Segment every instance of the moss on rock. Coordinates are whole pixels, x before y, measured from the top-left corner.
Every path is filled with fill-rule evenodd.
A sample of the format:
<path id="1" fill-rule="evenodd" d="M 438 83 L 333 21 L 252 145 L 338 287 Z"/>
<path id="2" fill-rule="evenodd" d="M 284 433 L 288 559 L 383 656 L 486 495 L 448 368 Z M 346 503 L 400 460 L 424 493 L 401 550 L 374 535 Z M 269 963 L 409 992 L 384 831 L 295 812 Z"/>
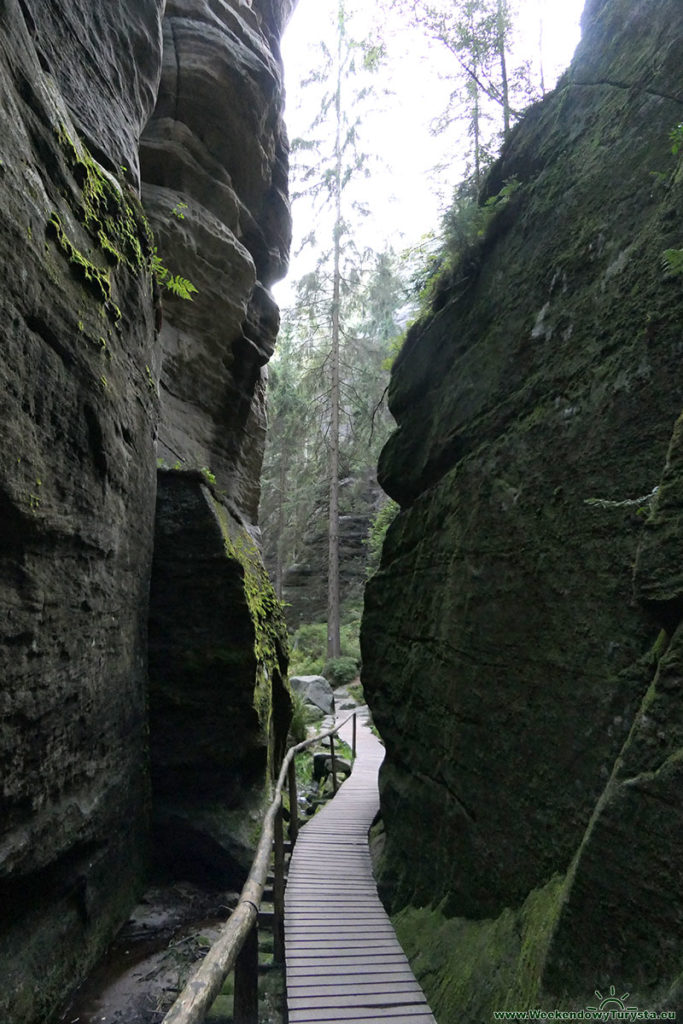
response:
<path id="1" fill-rule="evenodd" d="M 561 85 L 516 126 L 485 186 L 484 201 L 514 177 L 521 183 L 512 200 L 438 291 L 435 308 L 411 329 L 393 370 L 388 402 L 398 424 L 380 459 L 380 481 L 402 507 L 387 533 L 379 569 L 368 583 L 361 635 L 364 690 L 388 750 L 380 781 L 386 840 L 379 881 L 386 901 L 420 929 L 420 944 L 432 951 L 427 993 L 442 1024 L 481 1024 L 491 1010 L 541 1005 L 582 1006 L 596 985 L 619 984 L 653 1006 L 674 981 L 683 952 L 681 921 L 680 683 L 682 449 L 680 410 L 680 330 L 683 289 L 661 264 L 663 249 L 679 246 L 683 180 L 673 168 L 669 131 L 680 118 L 681 36 L 670 30 L 681 18 L 676 1 L 636 5 L 604 0 L 587 11 L 585 36 Z M 541 898 L 550 878 L 567 876 L 562 897 Z"/>
<path id="2" fill-rule="evenodd" d="M 81 141 L 72 139 L 62 124 L 57 132 L 57 140 L 67 168 L 74 181 L 79 200 L 74 206 L 74 213 L 92 241 L 95 250 L 88 255 L 69 237 L 60 214 L 53 210 L 46 226 L 46 236 L 53 238 L 84 286 L 100 301 L 115 323 L 121 319 L 121 310 L 112 297 L 112 269 L 124 266 L 134 275 L 145 274 L 150 278 L 153 247 L 152 235 L 138 198 L 129 186 L 120 183 L 97 163 Z"/>
<path id="3" fill-rule="evenodd" d="M 212 505 L 221 527 L 227 555 L 239 563 L 243 571 L 244 591 L 254 630 L 253 654 L 256 665 L 255 671 L 254 704 L 265 735 L 269 740 L 269 755 L 273 755 L 272 690 L 275 678 L 285 679 L 287 672 L 288 650 L 288 637 L 282 602 L 278 599 L 262 560 L 260 551 L 245 526 L 234 521 L 225 507 L 212 495 Z"/>
<path id="4" fill-rule="evenodd" d="M 557 876 L 542 888 L 533 891 L 519 910 L 505 909 L 497 919 L 472 920 L 446 916 L 443 906 L 418 908 L 406 907 L 392 918 L 398 936 L 437 1019 L 443 1022 L 492 1020 L 493 1011 L 513 1008 L 522 1011 L 541 1006 L 541 985 L 544 960 L 562 897 L 564 878 Z"/>
<path id="5" fill-rule="evenodd" d="M 281 608 L 260 560 L 259 552 L 245 525 L 237 519 L 201 470 L 162 470 L 158 470 L 157 530 L 151 593 L 150 642 L 150 707 L 152 766 L 157 834 L 162 838 L 166 857 L 181 863 L 194 859 L 195 867 L 222 881 L 236 883 L 247 871 L 253 850 L 248 841 L 257 833 L 274 770 L 278 767 L 285 746 L 291 708 L 286 684 L 287 640 Z"/>

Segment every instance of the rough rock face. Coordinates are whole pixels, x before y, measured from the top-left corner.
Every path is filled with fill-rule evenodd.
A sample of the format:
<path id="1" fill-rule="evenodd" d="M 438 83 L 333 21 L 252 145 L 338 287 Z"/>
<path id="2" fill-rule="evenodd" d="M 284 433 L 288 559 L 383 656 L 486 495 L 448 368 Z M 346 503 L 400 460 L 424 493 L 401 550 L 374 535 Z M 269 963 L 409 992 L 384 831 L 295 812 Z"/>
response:
<path id="1" fill-rule="evenodd" d="M 208 467 L 237 510 L 255 523 L 259 496 L 259 477 L 265 436 L 264 367 L 272 353 L 280 317 L 267 288 L 284 273 L 290 240 L 290 219 L 287 198 L 287 141 L 281 118 L 282 96 L 281 69 L 262 32 L 264 19 L 259 7 L 223 0 L 217 3 L 169 0 L 164 23 L 164 67 L 157 106 L 143 138 L 141 153 L 145 206 L 157 236 L 160 256 L 172 272 L 190 279 L 199 291 L 195 302 L 168 302 L 161 335 L 163 362 L 161 377 L 162 416 L 159 453 L 169 465 L 195 468 Z"/>
<path id="2" fill-rule="evenodd" d="M 288 709 L 277 637 L 279 626 L 252 538 L 263 427 L 263 365 L 272 350 L 278 316 L 266 289 L 285 263 L 289 226 L 286 198 L 286 142 L 280 121 L 281 91 L 276 41 L 288 3 L 228 4 L 169 6 L 163 85 L 143 156 L 148 169 L 160 138 L 170 142 L 157 156 L 177 193 L 167 196 L 162 175 L 149 177 L 149 204 L 159 229 L 158 254 L 173 272 L 192 279 L 200 291 L 192 305 L 159 295 L 150 271 L 154 243 L 137 194 L 139 138 L 155 104 L 161 73 L 163 0 L 71 0 L 58 4 L 32 0 L 0 2 L 0 192 L 2 199 L 0 326 L 2 337 L 0 428 L 5 456 L 0 482 L 0 637 L 4 688 L 0 702 L 0 1018 L 4 1024 L 46 1024 L 125 919 L 150 862 L 149 736 L 155 753 L 154 778 L 159 805 L 174 771 L 179 804 L 195 782 L 208 800 L 220 782 L 243 783 L 242 808 L 257 808 L 268 767 L 279 755 Z M 158 699 L 158 678 L 153 679 L 151 723 L 148 713 L 147 618 L 153 547 L 155 552 L 155 595 L 163 584 L 203 594 L 194 619 L 165 593 L 152 609 L 153 665 L 165 671 L 179 655 L 167 685 L 191 685 L 215 712 L 194 714 L 188 691 L 170 701 L 189 712 L 183 721 Z M 243 853 L 226 814 L 202 833 L 207 869 L 226 871 Z M 216 488 L 198 472 L 164 474 L 155 525 L 159 373 L 163 373 L 162 434 L 180 453 L 159 452 L 191 470 L 210 465 L 219 481 Z M 197 129 L 195 101 L 204 106 L 205 137 Z M 190 579 L 193 566 L 211 569 L 203 581 Z M 211 650 L 229 658 L 219 668 Z M 185 848 L 197 840 L 190 827 Z"/>
<path id="3" fill-rule="evenodd" d="M 235 883 L 248 867 L 255 843 L 267 769 L 286 736 L 288 700 L 283 685 L 285 628 L 275 613 L 274 595 L 264 574 L 254 578 L 249 558 L 245 570 L 235 552 L 253 550 L 265 429 L 265 365 L 273 351 L 280 316 L 267 288 L 284 273 L 291 236 L 287 192 L 287 140 L 281 116 L 283 101 L 282 72 L 275 42 L 289 5 L 169 0 L 164 21 L 164 60 L 157 104 L 141 142 L 143 197 L 164 266 L 190 280 L 198 290 L 191 301 L 165 297 L 161 333 L 159 456 L 164 467 L 160 471 L 151 608 L 151 737 L 155 833 L 159 847 L 175 862 L 212 864 L 223 880 Z M 268 615 L 273 651 L 258 654 L 259 634 Z M 188 748 L 188 723 L 194 741 Z"/>
<path id="4" fill-rule="evenodd" d="M 327 613 L 327 592 L 326 567 L 328 536 L 325 519 L 322 515 L 319 521 L 313 524 L 304 539 L 305 546 L 303 554 L 306 559 L 285 568 L 283 583 L 283 597 L 287 607 L 287 619 L 291 628 L 296 629 L 300 624 L 325 620 Z M 340 593 L 342 602 L 361 602 L 367 558 L 366 542 L 369 530 L 370 519 L 369 515 L 341 515 L 339 523 L 340 555 Z"/>
<path id="5" fill-rule="evenodd" d="M 144 861 L 148 787 L 145 768 L 146 614 L 155 486 L 153 438 L 158 409 L 145 367 L 155 365 L 148 236 L 137 197 L 126 181 L 135 178 L 135 138 L 150 111 L 161 65 L 160 2 L 73 2 L 59 15 L 55 5 L 7 0 L 0 14 L 0 100 L 2 227 L 0 234 L 2 362 L 0 368 L 0 430 L 4 455 L 0 489 L 0 641 L 2 650 L 0 868 L 0 1019 L 7 1022 L 45 1021 L 71 982 L 84 971 L 125 916 Z M 97 163 L 78 140 L 82 130 L 102 164 Z"/>
<path id="6" fill-rule="evenodd" d="M 284 682 L 287 666 L 285 624 L 255 543 L 216 489 L 209 486 L 201 473 L 162 471 L 159 476 L 154 559 L 150 605 L 150 726 L 155 856 L 175 876 L 226 886 L 241 885 L 248 873 L 268 796 L 267 775 L 282 759 L 291 711 L 290 698 Z"/>
<path id="7" fill-rule="evenodd" d="M 683 27 L 677 2 L 631 4 L 591 2 L 584 16 L 584 39 L 560 87 L 521 122 L 488 180 L 488 196 L 513 177 L 520 183 L 483 238 L 439 290 L 432 314 L 412 329 L 394 370 L 389 399 L 399 427 L 382 454 L 379 479 L 403 507 L 387 537 L 381 568 L 368 587 L 362 639 L 365 689 L 389 752 L 381 783 L 387 842 L 382 878 L 406 945 L 423 956 L 417 965 L 439 1020 L 480 1022 L 497 1009 L 543 1006 L 584 1007 L 596 986 L 620 985 L 640 1007 L 677 1004 L 671 985 L 683 956 L 680 766 L 681 466 L 679 422 L 657 497 L 652 501 L 680 409 L 682 282 L 662 267 L 662 250 L 679 246 L 683 181 L 679 159 L 671 154 L 669 132 L 681 118 Z"/>

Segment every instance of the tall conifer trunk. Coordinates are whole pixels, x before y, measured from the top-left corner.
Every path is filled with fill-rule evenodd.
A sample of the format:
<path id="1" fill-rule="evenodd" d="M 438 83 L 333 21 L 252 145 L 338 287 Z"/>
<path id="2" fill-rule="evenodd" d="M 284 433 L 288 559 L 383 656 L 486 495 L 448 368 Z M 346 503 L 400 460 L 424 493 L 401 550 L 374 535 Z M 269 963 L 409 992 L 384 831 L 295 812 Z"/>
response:
<path id="1" fill-rule="evenodd" d="M 329 486 L 328 570 L 327 656 L 332 659 L 340 656 L 340 598 L 339 575 L 339 431 L 340 409 L 340 330 L 342 212 L 341 207 L 342 173 L 341 110 L 343 5 L 339 4 L 339 15 L 337 67 L 337 84 L 335 100 L 336 129 L 335 144 L 335 170 L 334 174 L 335 204 L 332 315 L 332 330 L 330 360 Z"/>
<path id="2" fill-rule="evenodd" d="M 284 589 L 284 555 L 282 547 L 286 521 L 285 510 L 285 504 L 287 480 L 287 453 L 286 448 L 283 444 L 280 461 L 279 472 L 279 495 L 276 556 L 275 581 L 275 589 L 277 597 L 282 601 Z"/>
<path id="3" fill-rule="evenodd" d="M 504 123 L 504 138 L 508 138 L 511 126 L 511 117 L 507 65 L 506 46 L 508 27 L 507 0 L 498 0 L 497 13 L 498 44 L 501 73 L 501 86 Z"/>

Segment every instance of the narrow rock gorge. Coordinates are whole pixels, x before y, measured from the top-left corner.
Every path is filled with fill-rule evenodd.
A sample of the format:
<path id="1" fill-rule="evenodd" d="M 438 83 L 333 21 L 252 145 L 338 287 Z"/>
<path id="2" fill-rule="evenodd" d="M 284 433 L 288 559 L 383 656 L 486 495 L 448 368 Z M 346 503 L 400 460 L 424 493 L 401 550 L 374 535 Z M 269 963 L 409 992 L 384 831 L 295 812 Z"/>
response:
<path id="1" fill-rule="evenodd" d="M 585 1007 L 613 986 L 642 1010 L 683 1009 L 683 678 L 683 422 L 681 418 L 682 280 L 662 255 L 683 245 L 683 162 L 669 135 L 683 121 L 683 24 L 679 0 L 587 0 L 581 46 L 559 86 L 517 124 L 484 185 L 482 235 L 441 279 L 430 311 L 411 328 L 393 371 L 389 398 L 397 426 L 380 459 L 380 481 L 400 507 L 367 590 L 362 632 L 364 687 L 388 751 L 381 779 L 384 838 L 378 878 L 398 932 L 440 1024 L 483 1024 L 496 1010 Z M 270 288 L 286 271 L 291 231 L 280 37 L 295 0 L 0 0 L 1 389 L 0 560 L 0 765 L 0 1022 L 49 1024 L 104 951 L 152 876 L 237 886 L 250 862 L 273 772 L 282 757 L 291 712 L 284 617 L 261 561 L 258 512 L 266 416 L 267 369 L 280 323 Z M 362 531 L 350 505 L 345 554 L 360 563 Z M 321 608 L 321 594 L 304 585 L 292 621 Z M 311 565 L 323 534 L 312 516 Z M 290 574 L 290 593 L 308 581 L 300 566 Z"/>
<path id="2" fill-rule="evenodd" d="M 388 534 L 380 569 L 368 585 L 362 635 L 364 686 L 388 751 L 381 782 L 386 838 L 380 881 L 402 940 L 439 1021 L 480 1024 L 496 1010 L 587 1007 L 596 989 L 630 993 L 627 1004 L 649 1009 L 683 1007 L 683 845 L 681 680 L 683 591 L 681 571 L 681 280 L 662 263 L 663 250 L 682 245 L 683 169 L 669 136 L 683 116 L 683 27 L 678 0 L 625 4 L 619 0 L 589 0 L 583 16 L 583 42 L 558 87 L 517 125 L 488 179 L 482 202 L 507 188 L 482 237 L 442 282 L 430 312 L 411 329 L 393 370 L 389 404 L 398 424 L 380 459 L 380 482 L 402 507 Z"/>
<path id="3" fill-rule="evenodd" d="M 289 717 L 284 626 L 259 556 L 256 520 L 264 430 L 265 365 L 273 350 L 279 316 L 268 289 L 286 268 L 290 231 L 279 36 L 292 5 L 288 0 L 193 2 L 74 0 L 58 5 L 31 0 L 5 0 L 0 6 L 0 91 L 3 291 L 0 297 L 3 469 L 0 485 L 0 625 L 3 665 L 0 863 L 0 1017 L 5 1024 L 45 1024 L 125 920 L 155 861 L 182 878 L 188 867 L 219 882 L 241 878 L 258 830 L 269 774 L 282 752 Z M 198 291 L 186 302 L 164 287 L 164 277 L 190 281 Z"/>

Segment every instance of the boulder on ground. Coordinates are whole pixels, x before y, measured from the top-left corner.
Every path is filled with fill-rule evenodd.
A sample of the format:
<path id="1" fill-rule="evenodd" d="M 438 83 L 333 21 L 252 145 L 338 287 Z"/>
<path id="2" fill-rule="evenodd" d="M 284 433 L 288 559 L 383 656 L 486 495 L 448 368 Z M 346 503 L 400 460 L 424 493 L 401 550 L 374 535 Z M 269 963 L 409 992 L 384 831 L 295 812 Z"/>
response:
<path id="1" fill-rule="evenodd" d="M 290 684 L 293 691 L 303 697 L 306 702 L 319 708 L 326 714 L 332 714 L 334 710 L 334 697 L 332 689 L 329 683 L 323 676 L 312 675 L 310 676 L 296 676 L 290 677 Z"/>
<path id="2" fill-rule="evenodd" d="M 332 773 L 332 759 L 329 753 L 325 752 L 321 752 L 313 754 L 313 780 L 317 782 L 324 780 Z M 350 764 L 347 760 L 337 757 L 334 758 L 336 772 L 338 776 L 343 775 L 346 779 L 351 773 L 352 769 Z"/>

